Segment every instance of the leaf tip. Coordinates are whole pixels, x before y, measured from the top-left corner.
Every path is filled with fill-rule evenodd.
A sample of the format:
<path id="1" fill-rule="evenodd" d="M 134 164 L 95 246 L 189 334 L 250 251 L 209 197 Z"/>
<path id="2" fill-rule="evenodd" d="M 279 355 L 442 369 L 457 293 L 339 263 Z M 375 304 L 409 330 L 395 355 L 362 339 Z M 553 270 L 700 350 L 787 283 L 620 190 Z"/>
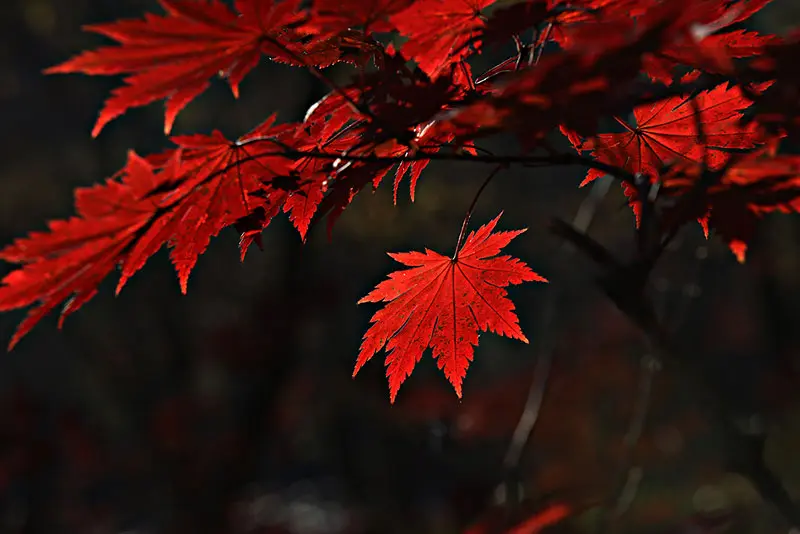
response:
<path id="1" fill-rule="evenodd" d="M 732 252 L 735 256 L 739 264 L 744 264 L 746 261 L 747 244 L 740 240 L 734 240 L 730 242 L 729 247 Z"/>
<path id="2" fill-rule="evenodd" d="M 20 340 L 22 336 L 17 333 L 12 337 L 7 346 L 7 352 L 9 353 L 13 351 L 13 350 Z"/>
<path id="3" fill-rule="evenodd" d="M 120 278 L 114 292 L 115 297 L 118 297 L 121 291 L 125 285 L 129 277 L 124 274 L 120 276 Z"/>
<path id="4" fill-rule="evenodd" d="M 309 227 L 308 224 L 304 226 L 297 229 L 299 235 L 302 243 L 306 245 Z"/>
<path id="5" fill-rule="evenodd" d="M 188 290 L 188 280 L 190 273 L 189 269 L 180 269 L 178 273 L 178 278 L 180 290 L 182 295 L 186 295 Z"/>
<path id="6" fill-rule="evenodd" d="M 64 63 L 60 63 L 62 64 L 53 65 L 49 67 L 42 69 L 41 73 L 47 75 L 64 73 L 65 71 L 64 67 Z"/>
<path id="7" fill-rule="evenodd" d="M 103 128 L 105 124 L 105 121 L 101 121 L 99 118 L 98 120 L 93 128 L 91 132 L 91 138 L 96 139 L 99 135 Z"/>

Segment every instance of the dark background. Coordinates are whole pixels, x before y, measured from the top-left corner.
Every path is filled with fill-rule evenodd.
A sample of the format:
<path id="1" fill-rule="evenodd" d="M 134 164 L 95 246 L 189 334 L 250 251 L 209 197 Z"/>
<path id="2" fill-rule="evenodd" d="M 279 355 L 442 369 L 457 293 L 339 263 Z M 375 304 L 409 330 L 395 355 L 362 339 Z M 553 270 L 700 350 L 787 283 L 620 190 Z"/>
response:
<path id="1" fill-rule="evenodd" d="M 720 442 L 699 413 L 679 371 L 668 366 L 656 374 L 643 436 L 631 450 L 622 441 L 635 408 L 645 346 L 636 331 L 592 286 L 593 267 L 583 259 L 558 253 L 559 245 L 542 227 L 549 215 L 571 219 L 588 190 L 579 190 L 580 168 L 506 172 L 479 199 L 475 227 L 504 210 L 501 228 L 531 227 L 507 249 L 552 281 L 550 285 L 528 284 L 511 290 L 529 345 L 483 335 L 460 402 L 427 355 L 390 406 L 380 358 L 350 379 L 360 340 L 376 307 L 355 304 L 395 266 L 385 252 L 424 247 L 451 252 L 467 206 L 488 169 L 433 164 L 422 176 L 414 205 L 403 188 L 396 208 L 388 184 L 375 194 L 363 193 L 337 224 L 331 243 L 319 227 L 304 245 L 285 219 L 276 220 L 264 235 L 264 253 L 254 250 L 239 264 L 234 230 L 223 232 L 201 259 L 183 297 L 164 250 L 114 298 L 112 281 L 58 332 L 53 317 L 39 325 L 11 354 L 0 353 L 0 532 L 50 533 L 271 532 L 297 533 L 456 532 L 491 515 L 504 502 L 502 461 L 534 375 L 535 361 L 552 347 L 553 365 L 540 417 L 518 468 L 525 498 L 533 511 L 555 498 L 580 509 L 564 531 L 591 531 L 603 504 L 614 503 L 628 464 L 642 467 L 634 502 L 617 526 L 623 532 L 686 532 L 713 524 L 725 532 L 785 532 L 780 519 L 740 476 L 726 473 Z M 118 79 L 41 75 L 41 70 L 104 41 L 79 26 L 160 9 L 154 0 L 6 0 L 0 3 L 0 245 L 71 212 L 72 189 L 102 180 L 123 165 L 128 148 L 145 155 L 165 147 L 161 104 L 135 109 L 109 125 L 95 141 L 88 136 L 102 102 Z M 715 241 L 706 244 L 698 227 L 688 230 L 656 276 L 657 295 L 685 348 L 699 358 L 736 402 L 742 421 L 768 426 L 768 460 L 790 488 L 800 489 L 800 464 L 795 460 L 800 428 L 792 370 L 800 348 L 797 327 L 800 262 L 797 218 L 766 219 L 744 266 Z M 264 62 L 244 81 L 238 101 L 221 81 L 187 107 L 176 122 L 175 133 L 222 131 L 229 136 L 241 135 L 276 110 L 281 120 L 297 120 L 326 90 L 304 71 Z M 632 244 L 632 217 L 617 186 L 611 185 L 590 233 L 621 252 Z M 793 0 L 778 0 L 753 23 L 764 31 L 785 32 L 800 19 L 800 10 Z M 5 345 L 23 314 L 0 315 L 0 344 Z M 502 49 L 476 59 L 476 72 L 507 55 Z M 344 82 L 347 72 L 334 69 L 332 76 Z"/>

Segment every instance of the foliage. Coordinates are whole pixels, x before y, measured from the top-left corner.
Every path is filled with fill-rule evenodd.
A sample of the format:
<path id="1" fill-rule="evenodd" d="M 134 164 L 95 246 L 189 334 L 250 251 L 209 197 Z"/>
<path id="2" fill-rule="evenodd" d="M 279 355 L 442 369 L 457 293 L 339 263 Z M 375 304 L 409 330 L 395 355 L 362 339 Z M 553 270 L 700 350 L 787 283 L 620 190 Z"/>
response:
<path id="1" fill-rule="evenodd" d="M 219 0 L 159 0 L 165 13 L 85 27 L 117 42 L 81 54 L 46 72 L 127 76 L 101 110 L 92 135 L 131 108 L 165 100 L 164 131 L 168 134 L 178 113 L 220 75 L 237 95 L 240 82 L 263 58 L 304 68 L 329 86 L 330 93 L 311 108 L 302 122 L 277 123 L 272 116 L 238 139 L 230 140 L 219 133 L 171 136 L 172 148 L 144 157 L 131 152 L 124 167 L 104 183 L 75 192 L 76 216 L 19 239 L 0 252 L 1 259 L 21 265 L 2 280 L 0 311 L 34 306 L 9 343 L 12 348 L 40 319 L 62 303 L 61 320 L 87 302 L 114 267 L 121 270 L 117 290 L 163 245 L 168 245 L 183 293 L 199 256 L 222 229 L 232 226 L 241 233 L 241 258 L 280 211 L 286 213 L 305 241 L 310 228 L 324 217 L 330 230 L 357 194 L 392 177 L 396 199 L 399 184 L 408 174 L 412 199 L 425 167 L 433 160 L 465 161 L 494 167 L 469 208 L 452 259 L 427 250 L 391 256 L 411 269 L 394 273 L 360 302 L 387 302 L 365 335 L 355 371 L 385 347 L 392 400 L 428 345 L 458 394 L 481 329 L 526 341 L 503 287 L 542 278 L 518 260 L 496 254 L 519 232 L 494 232 L 497 218 L 464 239 L 471 214 L 485 184 L 508 166 L 582 165 L 589 169 L 584 183 L 609 174 L 621 184 L 637 217 L 638 243 L 632 263 L 623 265 L 581 232 L 561 224 L 553 229 L 613 271 L 602 282 L 611 299 L 647 331 L 654 332 L 642 295 L 651 269 L 680 228 L 697 221 L 727 242 L 742 262 L 758 219 L 767 212 L 796 212 L 799 206 L 798 157 L 778 153 L 779 141 L 798 135 L 797 74 L 792 59 L 800 50 L 800 37 L 779 38 L 743 30 L 740 25 L 770 0 L 523 0 L 509 4 L 485 0 L 400 0 L 360 1 L 236 0 L 231 7 Z M 518 52 L 478 76 L 467 61 L 489 47 L 511 42 Z M 521 148 L 515 153 L 493 154 L 477 143 L 499 133 L 513 133 Z M 354 71 L 349 85 L 335 85 L 324 69 L 344 62 Z M 575 151 L 558 151 L 553 136 L 560 129 Z M 625 131 L 605 134 L 602 127 L 604 119 L 614 118 Z M 403 38 L 401 46 L 386 42 L 395 33 Z"/>

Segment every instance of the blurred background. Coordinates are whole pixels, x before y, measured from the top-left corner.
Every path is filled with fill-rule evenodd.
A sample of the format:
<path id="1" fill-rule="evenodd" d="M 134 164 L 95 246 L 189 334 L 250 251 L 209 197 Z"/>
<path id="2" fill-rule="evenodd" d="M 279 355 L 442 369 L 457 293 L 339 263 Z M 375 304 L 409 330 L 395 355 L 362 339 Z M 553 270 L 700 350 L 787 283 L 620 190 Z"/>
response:
<path id="1" fill-rule="evenodd" d="M 393 207 L 390 187 L 361 195 L 336 225 L 331 242 L 318 227 L 304 246 L 286 219 L 276 220 L 264 235 L 264 251 L 253 250 L 240 265 L 232 228 L 214 241 L 192 276 L 188 296 L 182 296 L 164 250 L 114 298 L 112 281 L 58 332 L 53 317 L 39 325 L 12 353 L 0 353 L 0 533 L 278 533 L 295 534 L 496 532 L 510 494 L 522 500 L 523 515 L 563 502 L 573 511 L 553 532 L 597 532 L 599 524 L 618 532 L 787 532 L 787 526 L 742 477 L 728 472 L 724 441 L 709 428 L 678 368 L 653 369 L 642 337 L 593 286 L 594 266 L 563 250 L 542 224 L 552 215 L 572 220 L 588 193 L 597 201 L 590 234 L 623 253 L 632 244 L 633 218 L 618 187 L 578 190 L 582 169 L 512 170 L 495 180 L 481 198 L 473 222 L 476 227 L 503 210 L 502 229 L 531 228 L 507 248 L 552 282 L 515 287 L 510 291 L 530 346 L 485 334 L 466 379 L 461 403 L 429 357 L 422 361 L 391 406 L 379 357 L 350 379 L 361 336 L 376 308 L 355 303 L 396 266 L 385 253 L 427 246 L 444 253 L 453 249 L 464 213 L 487 169 L 432 164 L 421 179 L 413 205 L 405 190 Z M 145 155 L 169 145 L 162 135 L 163 106 L 156 104 L 128 112 L 92 140 L 89 134 L 103 100 L 119 79 L 42 75 L 40 71 L 104 40 L 80 30 L 81 25 L 161 11 L 155 0 L 4 0 L 0 5 L 0 244 L 72 213 L 72 189 L 99 181 L 123 166 L 128 148 Z M 743 266 L 717 242 L 706 243 L 698 226 L 687 231 L 666 256 L 654 282 L 658 304 L 686 350 L 700 360 L 734 404 L 740 421 L 768 431 L 767 460 L 788 486 L 800 492 L 800 414 L 793 375 L 799 351 L 800 269 L 798 218 L 766 218 Z M 264 63 L 246 78 L 237 101 L 221 81 L 185 109 L 175 125 L 174 133 L 222 131 L 228 136 L 240 136 L 274 111 L 284 121 L 297 120 L 326 90 L 302 70 Z M 510 470 L 503 464 L 531 388 L 544 395 L 536 425 Z M 800 3 L 777 0 L 752 23 L 762 31 L 783 33 L 800 23 Z M 0 314 L 0 346 L 6 344 L 23 313 Z M 497 49 L 474 60 L 477 73 L 512 53 Z M 331 76 L 344 82 L 347 72 L 334 69 Z"/>

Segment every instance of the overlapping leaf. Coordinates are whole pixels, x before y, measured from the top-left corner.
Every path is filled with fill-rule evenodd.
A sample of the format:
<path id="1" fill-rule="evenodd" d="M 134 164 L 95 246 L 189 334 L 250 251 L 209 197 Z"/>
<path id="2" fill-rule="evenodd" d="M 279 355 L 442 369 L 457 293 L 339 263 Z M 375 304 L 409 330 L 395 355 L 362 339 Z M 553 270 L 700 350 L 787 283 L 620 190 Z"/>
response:
<path id="1" fill-rule="evenodd" d="M 301 35 L 293 28 L 304 16 L 298 12 L 299 0 L 236 0 L 237 14 L 218 0 L 160 0 L 166 15 L 147 14 L 143 20 L 127 20 L 85 26 L 85 30 L 101 34 L 118 42 L 120 46 L 106 46 L 93 51 L 86 51 L 60 65 L 46 69 L 48 73 L 81 73 L 96 75 L 130 74 L 122 87 L 115 89 L 102 110 L 92 133 L 96 137 L 105 125 L 131 108 L 145 105 L 158 100 L 167 99 L 164 132 L 169 133 L 176 116 L 187 104 L 208 87 L 210 78 L 222 73 L 230 85 L 234 95 L 238 95 L 238 84 L 256 64 L 262 54 L 284 61 L 296 63 L 305 52 L 297 43 Z M 329 55 L 315 59 L 315 63 L 327 64 L 337 58 Z"/>
<path id="2" fill-rule="evenodd" d="M 642 70 L 644 58 L 659 51 L 690 29 L 692 21 L 682 16 L 686 0 L 656 4 L 637 19 L 617 14 L 606 21 L 590 24 L 571 35 L 572 44 L 567 51 L 543 57 L 534 67 L 514 70 L 483 98 L 476 99 L 471 105 L 458 108 L 451 118 L 459 139 L 471 139 L 501 131 L 514 133 L 525 146 L 536 146 L 554 129 L 561 125 L 584 136 L 596 135 L 600 118 L 616 114 L 630 107 L 628 95 L 635 87 Z"/>
<path id="3" fill-rule="evenodd" d="M 740 29 L 724 33 L 709 35 L 697 41 L 685 41 L 674 44 L 657 55 L 650 55 L 645 58 L 644 65 L 645 70 L 652 79 L 669 85 L 674 78 L 673 71 L 676 66 L 680 65 L 715 73 L 732 73 L 732 60 L 742 58 L 755 56 L 761 53 L 768 45 L 778 43 L 778 37 L 771 35 L 764 35 L 754 32 Z"/>
<path id="4" fill-rule="evenodd" d="M 800 74 L 796 67 L 798 54 L 800 54 L 800 31 L 796 31 L 783 42 L 766 45 L 763 54 L 749 62 L 747 66 L 748 74 L 774 81 L 770 87 L 757 97 L 753 109 L 753 119 L 767 131 L 773 134 L 787 134 L 795 136 L 800 132 Z"/>
<path id="5" fill-rule="evenodd" d="M 97 286 L 113 269 L 151 222 L 157 209 L 157 202 L 140 200 L 142 196 L 173 176 L 176 170 L 175 160 L 160 175 L 144 160 L 132 152 L 120 183 L 110 179 L 106 184 L 76 191 L 76 205 L 78 216 L 64 221 L 52 221 L 47 232 L 33 232 L 26 238 L 20 238 L 0 252 L 0 258 L 6 261 L 23 264 L 21 268 L 12 272 L 3 279 L 0 288 L 0 307 L 2 311 L 37 305 L 20 325 L 10 343 L 10 349 L 43 317 L 60 303 L 71 299 L 64 307 L 61 313 L 62 320 L 94 296 Z"/>
<path id="6" fill-rule="evenodd" d="M 322 34 L 329 33 L 337 33 L 355 27 L 360 27 L 369 32 L 385 32 L 394 28 L 388 21 L 389 16 L 408 8 L 415 0 L 320 0 L 314 3 L 313 13 L 314 17 L 314 24 Z"/>
<path id="7" fill-rule="evenodd" d="M 729 158 L 731 149 L 744 149 L 756 147 L 761 138 L 753 126 L 740 124 L 742 113 L 751 103 L 743 94 L 739 87 L 722 84 L 711 90 L 702 92 L 693 97 L 694 104 L 686 97 L 672 97 L 651 105 L 637 107 L 634 112 L 635 125 L 617 118 L 617 122 L 626 130 L 621 133 L 601 134 L 585 142 L 581 148 L 590 151 L 597 160 L 622 168 L 632 173 L 639 173 L 655 177 L 666 163 L 681 160 L 698 162 L 706 161 L 712 169 L 721 167 Z M 600 171 L 590 169 L 582 184 L 588 183 L 602 175 Z"/>
<path id="8" fill-rule="evenodd" d="M 727 2 L 718 2 L 714 0 L 702 0 L 694 5 L 692 11 L 687 11 L 686 15 L 693 18 L 688 32 L 655 54 L 648 55 L 645 59 L 644 71 L 655 80 L 670 84 L 673 79 L 672 71 L 675 66 L 680 65 L 707 72 L 733 74 L 733 60 L 757 55 L 762 52 L 765 46 L 779 42 L 779 37 L 772 35 L 761 35 L 755 32 L 730 28 L 747 19 L 772 0 L 746 0 Z"/>
<path id="9" fill-rule="evenodd" d="M 470 51 L 464 47 L 484 24 L 481 15 L 481 10 L 493 4 L 496 0 L 427 0 L 413 3 L 410 7 L 392 16 L 389 20 L 401 34 L 408 38 L 402 49 L 405 56 L 414 59 L 425 73 L 433 78 L 449 65 L 468 55 Z"/>
<path id="10" fill-rule="evenodd" d="M 754 235 L 758 220 L 768 213 L 797 213 L 800 209 L 800 157 L 791 155 L 771 156 L 756 152 L 732 162 L 717 183 L 698 195 L 695 187 L 703 171 L 702 166 L 697 164 L 680 164 L 670 169 L 664 177 L 663 194 L 680 198 L 689 195 L 694 195 L 692 204 L 680 203 L 664 214 L 668 224 L 679 224 L 699 218 L 707 236 L 712 229 L 727 244 L 740 262 L 744 261 L 748 244 Z"/>
<path id="11" fill-rule="evenodd" d="M 288 173 L 290 161 L 277 155 L 254 158 L 249 145 L 227 141 L 218 131 L 208 136 L 196 135 L 173 138 L 180 147 L 148 160 L 132 153 L 124 170 L 104 184 L 76 191 L 77 218 L 51 222 L 48 232 L 35 232 L 14 242 L 0 252 L 0 258 L 23 266 L 4 278 L 0 287 L 0 310 L 8 310 L 38 304 L 20 326 L 11 342 L 12 346 L 59 303 L 70 299 L 62 312 L 62 318 L 77 309 L 94 295 L 98 284 L 118 265 L 121 272 L 117 291 L 166 243 L 171 247 L 170 256 L 178 274 L 181 290 L 185 293 L 188 278 L 200 254 L 204 252 L 211 238 L 225 228 L 261 209 L 267 223 L 280 209 L 288 193 L 268 186 L 271 179 Z M 267 187 L 272 194 L 262 195 Z"/>

